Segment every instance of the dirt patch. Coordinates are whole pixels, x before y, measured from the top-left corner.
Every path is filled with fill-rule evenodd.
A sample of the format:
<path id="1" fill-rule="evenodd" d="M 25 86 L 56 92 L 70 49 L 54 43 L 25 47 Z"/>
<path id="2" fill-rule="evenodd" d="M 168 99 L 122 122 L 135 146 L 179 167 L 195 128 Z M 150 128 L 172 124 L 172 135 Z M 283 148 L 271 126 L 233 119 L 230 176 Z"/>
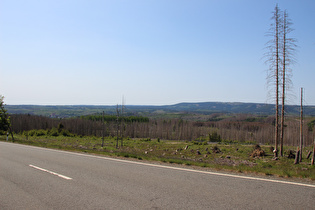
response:
<path id="1" fill-rule="evenodd" d="M 214 163 L 222 165 L 234 166 L 245 165 L 252 167 L 256 165 L 257 165 L 257 164 L 247 160 L 233 160 L 233 158 L 216 158 L 215 160 L 214 158 Z"/>

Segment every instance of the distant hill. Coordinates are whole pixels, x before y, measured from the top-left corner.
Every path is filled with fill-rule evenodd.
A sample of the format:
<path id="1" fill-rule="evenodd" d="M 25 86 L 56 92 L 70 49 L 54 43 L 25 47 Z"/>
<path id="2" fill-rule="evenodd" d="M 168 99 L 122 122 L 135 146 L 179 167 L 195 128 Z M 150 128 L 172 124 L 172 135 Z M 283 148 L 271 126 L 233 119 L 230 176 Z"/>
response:
<path id="1" fill-rule="evenodd" d="M 125 105 L 126 112 L 130 114 L 145 115 L 151 115 L 164 113 L 191 113 L 202 114 L 225 113 L 241 113 L 265 115 L 273 115 L 275 107 L 271 104 L 253 103 L 241 103 L 237 102 L 233 103 L 225 102 L 203 102 L 201 103 L 181 103 L 173 105 L 156 106 L 136 105 Z M 58 106 L 26 105 L 6 105 L 5 107 L 10 114 L 25 114 L 40 115 L 54 117 L 61 117 L 61 118 L 87 115 L 104 112 L 107 114 L 116 114 L 116 106 L 104 106 L 82 105 L 71 105 L 73 106 L 66 105 Z M 300 111 L 300 107 L 295 105 L 288 105 L 285 112 L 289 115 L 299 115 Z M 304 106 L 304 114 L 308 116 L 315 116 L 315 106 Z"/>

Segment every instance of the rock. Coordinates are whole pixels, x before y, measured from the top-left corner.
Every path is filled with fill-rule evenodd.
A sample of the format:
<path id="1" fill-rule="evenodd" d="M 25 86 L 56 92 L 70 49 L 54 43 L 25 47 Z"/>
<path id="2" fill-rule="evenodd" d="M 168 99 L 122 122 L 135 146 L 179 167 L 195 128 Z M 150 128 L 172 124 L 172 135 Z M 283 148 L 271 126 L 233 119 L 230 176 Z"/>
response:
<path id="1" fill-rule="evenodd" d="M 226 156 L 227 160 L 228 159 L 232 158 L 230 156 Z"/>
<path id="2" fill-rule="evenodd" d="M 200 151 L 198 150 L 196 151 L 197 155 L 201 155 Z"/>

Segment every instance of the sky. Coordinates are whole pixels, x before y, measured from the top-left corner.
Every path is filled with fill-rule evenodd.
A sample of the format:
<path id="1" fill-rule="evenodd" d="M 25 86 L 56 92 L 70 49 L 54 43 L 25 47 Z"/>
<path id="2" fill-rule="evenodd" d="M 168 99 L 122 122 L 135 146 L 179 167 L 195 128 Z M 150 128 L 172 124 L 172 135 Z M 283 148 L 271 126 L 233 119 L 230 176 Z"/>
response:
<path id="1" fill-rule="evenodd" d="M 266 35 L 270 27 L 272 13 L 277 3 L 282 11 L 286 10 L 293 23 L 290 37 L 297 39 L 298 48 L 295 53 L 296 64 L 290 66 L 293 72 L 289 104 L 300 104 L 300 87 L 304 88 L 304 105 L 315 105 L 315 29 L 314 25 L 315 15 L 315 0 L 309 0 L 175 0 L 0 0 L 0 95 L 4 95 L 6 104 L 67 105 L 112 105 L 121 104 L 123 97 L 126 105 L 169 105 L 184 102 L 236 102 L 275 103 L 269 95 L 266 80 L 268 66 L 265 62 L 266 44 L 270 38 Z"/>

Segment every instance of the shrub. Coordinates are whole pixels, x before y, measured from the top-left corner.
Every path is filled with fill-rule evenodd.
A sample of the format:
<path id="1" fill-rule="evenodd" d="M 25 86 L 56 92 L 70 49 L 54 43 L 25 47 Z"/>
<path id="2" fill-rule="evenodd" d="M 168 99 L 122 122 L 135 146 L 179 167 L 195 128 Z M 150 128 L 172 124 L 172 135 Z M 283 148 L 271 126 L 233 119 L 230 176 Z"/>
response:
<path id="1" fill-rule="evenodd" d="M 41 130 L 37 130 L 35 133 L 35 136 L 43 136 L 47 135 L 47 131 L 46 131 L 42 129 L 39 129 Z"/>
<path id="2" fill-rule="evenodd" d="M 63 129 L 62 129 L 60 133 L 60 135 L 67 137 L 72 137 L 75 135 L 71 133 L 67 130 Z"/>
<path id="3" fill-rule="evenodd" d="M 47 132 L 47 135 L 57 137 L 55 136 L 59 136 L 59 133 L 57 129 L 55 128 L 53 128 Z"/>
<path id="4" fill-rule="evenodd" d="M 220 142 L 221 140 L 221 136 L 215 131 L 211 134 L 209 134 L 209 141 L 212 142 Z"/>
<path id="5" fill-rule="evenodd" d="M 35 136 L 36 132 L 36 130 L 30 130 L 27 132 L 29 136 Z"/>
<path id="6" fill-rule="evenodd" d="M 64 128 L 64 125 L 61 123 L 59 123 L 58 126 L 58 130 L 59 134 Z"/>

